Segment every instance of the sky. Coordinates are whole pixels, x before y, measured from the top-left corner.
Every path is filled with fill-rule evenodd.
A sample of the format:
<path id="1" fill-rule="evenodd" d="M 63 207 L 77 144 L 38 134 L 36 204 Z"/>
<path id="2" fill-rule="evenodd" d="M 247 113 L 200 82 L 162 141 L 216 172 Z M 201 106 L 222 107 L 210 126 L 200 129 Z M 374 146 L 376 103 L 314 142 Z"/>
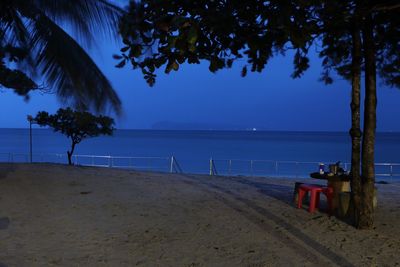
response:
<path id="1" fill-rule="evenodd" d="M 318 80 L 321 72 L 321 62 L 315 54 L 311 58 L 311 67 L 301 79 L 292 79 L 290 75 L 293 69 L 291 56 L 273 58 L 262 73 L 250 73 L 244 78 L 239 75 L 243 62 L 235 63 L 232 69 L 219 71 L 215 74 L 209 72 L 207 61 L 197 65 L 182 65 L 178 72 L 172 72 L 168 75 L 160 70 L 154 87 L 149 87 L 143 78 L 140 70 L 134 70 L 128 65 L 121 69 L 114 68 L 118 62 L 112 58 L 112 54 L 118 54 L 122 45 L 102 39 L 96 47 L 88 51 L 96 63 L 109 79 L 122 100 L 123 115 L 116 119 L 116 127 L 120 129 L 151 129 L 161 123 L 173 125 L 205 128 L 242 129 L 255 128 L 261 130 L 294 131 L 348 131 L 351 125 L 350 114 L 350 83 L 341 79 L 336 79 L 334 84 L 328 86 Z M 63 105 L 51 94 L 31 93 L 31 99 L 27 102 L 10 90 L 0 89 L 0 128 L 24 128 L 28 126 L 26 116 L 44 110 L 53 113 Z M 400 106 L 397 102 L 400 98 L 400 90 L 385 87 L 378 83 L 377 131 L 400 131 Z"/>

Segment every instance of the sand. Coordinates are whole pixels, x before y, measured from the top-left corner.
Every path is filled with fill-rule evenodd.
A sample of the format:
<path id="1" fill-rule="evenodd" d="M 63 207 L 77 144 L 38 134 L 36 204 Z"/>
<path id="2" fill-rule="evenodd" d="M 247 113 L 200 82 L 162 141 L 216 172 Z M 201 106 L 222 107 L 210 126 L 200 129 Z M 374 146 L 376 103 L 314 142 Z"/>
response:
<path id="1" fill-rule="evenodd" d="M 0 164 L 0 266 L 252 266 L 400 266 L 400 184 L 378 184 L 378 205 L 374 230 L 357 230 L 338 219 L 320 211 L 314 214 L 294 208 L 291 200 L 295 179 L 258 178 L 250 177 L 215 177 L 196 175 L 161 174 L 112 169 L 43 164 Z"/>

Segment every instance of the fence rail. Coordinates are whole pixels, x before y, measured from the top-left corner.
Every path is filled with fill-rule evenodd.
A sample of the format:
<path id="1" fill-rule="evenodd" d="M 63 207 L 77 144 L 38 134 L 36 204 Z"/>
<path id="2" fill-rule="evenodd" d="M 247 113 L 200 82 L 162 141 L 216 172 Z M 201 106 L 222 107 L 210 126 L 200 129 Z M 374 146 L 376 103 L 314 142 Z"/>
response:
<path id="1" fill-rule="evenodd" d="M 309 177 L 309 174 L 318 170 L 319 164 L 324 163 L 326 167 L 330 163 L 322 162 L 279 161 L 267 160 L 220 159 L 216 159 L 210 158 L 208 170 L 205 164 L 202 169 L 195 169 L 190 167 L 190 161 L 184 160 L 188 164 L 186 172 L 191 173 L 199 173 L 213 175 L 235 175 L 258 176 L 293 177 Z M 73 155 L 73 160 L 74 164 L 85 166 L 108 167 L 117 168 L 134 169 L 148 171 L 155 171 L 177 173 L 182 173 L 184 172 L 176 157 L 138 157 L 122 156 L 88 155 Z M 400 163 L 375 163 L 376 177 L 385 180 L 400 179 Z M 32 154 L 33 162 L 42 162 L 63 163 L 67 162 L 67 156 L 64 154 Z M 30 155 L 25 153 L 0 153 L 0 162 L 30 162 Z M 341 164 L 345 171 L 349 171 L 351 166 L 350 162 Z"/>
<path id="2" fill-rule="evenodd" d="M 72 158 L 74 164 L 84 166 L 107 167 L 131 169 L 155 171 L 168 172 L 176 172 L 180 169 L 176 167 L 176 161 L 171 165 L 175 168 L 170 169 L 171 163 L 171 157 L 139 157 L 117 156 L 89 155 L 73 155 Z M 33 154 L 32 156 L 33 162 L 40 162 L 63 163 L 67 163 L 67 156 L 64 154 Z M 17 153 L 0 153 L 0 162 L 29 162 L 30 160 L 29 154 Z"/>
<path id="3" fill-rule="evenodd" d="M 308 178 L 310 173 L 318 171 L 318 167 L 322 163 L 326 166 L 330 164 L 326 162 L 311 162 L 289 161 L 256 160 L 230 159 L 210 159 L 210 174 L 231 175 L 269 176 L 286 177 L 295 177 Z M 375 163 L 376 177 L 381 178 L 400 179 L 400 163 Z M 342 166 L 345 171 L 350 171 L 351 167 L 351 163 L 342 163 Z"/>

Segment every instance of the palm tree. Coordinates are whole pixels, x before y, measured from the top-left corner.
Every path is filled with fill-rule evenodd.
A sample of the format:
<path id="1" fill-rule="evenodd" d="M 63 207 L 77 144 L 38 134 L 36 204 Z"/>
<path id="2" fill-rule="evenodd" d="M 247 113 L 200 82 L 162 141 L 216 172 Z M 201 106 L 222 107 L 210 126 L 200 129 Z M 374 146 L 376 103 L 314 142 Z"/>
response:
<path id="1" fill-rule="evenodd" d="M 122 13 L 121 9 L 106 0 L 1 0 L 0 5 L 0 85 L 14 89 L 18 94 L 27 96 L 30 91 L 39 88 L 34 80 L 37 80 L 55 91 L 60 100 L 72 104 L 81 109 L 94 109 L 99 112 L 110 106 L 117 114 L 120 110 L 121 103 L 111 84 L 82 47 L 78 44 L 77 39 L 88 48 L 95 41 L 95 37 L 101 35 L 108 38 L 116 38 L 118 21 Z M 77 40 L 73 39 L 65 29 L 73 33 Z M 6 59 L 16 62 L 11 64 L 6 64 Z"/>

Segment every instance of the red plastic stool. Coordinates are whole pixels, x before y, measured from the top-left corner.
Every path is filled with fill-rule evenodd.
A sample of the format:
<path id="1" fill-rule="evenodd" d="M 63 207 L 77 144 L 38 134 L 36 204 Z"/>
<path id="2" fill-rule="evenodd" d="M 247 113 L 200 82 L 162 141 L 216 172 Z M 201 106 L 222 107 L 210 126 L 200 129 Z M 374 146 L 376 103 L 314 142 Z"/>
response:
<path id="1" fill-rule="evenodd" d="M 321 192 L 325 194 L 327 199 L 328 205 L 328 212 L 331 216 L 332 208 L 332 204 L 333 190 L 331 187 L 327 187 L 315 185 L 307 184 L 301 184 L 298 189 L 298 199 L 297 208 L 301 208 L 302 206 L 302 202 L 304 197 L 307 192 L 310 192 L 310 197 L 309 212 L 312 213 L 316 210 L 315 209 L 319 207 L 319 203 L 320 195 Z"/>

